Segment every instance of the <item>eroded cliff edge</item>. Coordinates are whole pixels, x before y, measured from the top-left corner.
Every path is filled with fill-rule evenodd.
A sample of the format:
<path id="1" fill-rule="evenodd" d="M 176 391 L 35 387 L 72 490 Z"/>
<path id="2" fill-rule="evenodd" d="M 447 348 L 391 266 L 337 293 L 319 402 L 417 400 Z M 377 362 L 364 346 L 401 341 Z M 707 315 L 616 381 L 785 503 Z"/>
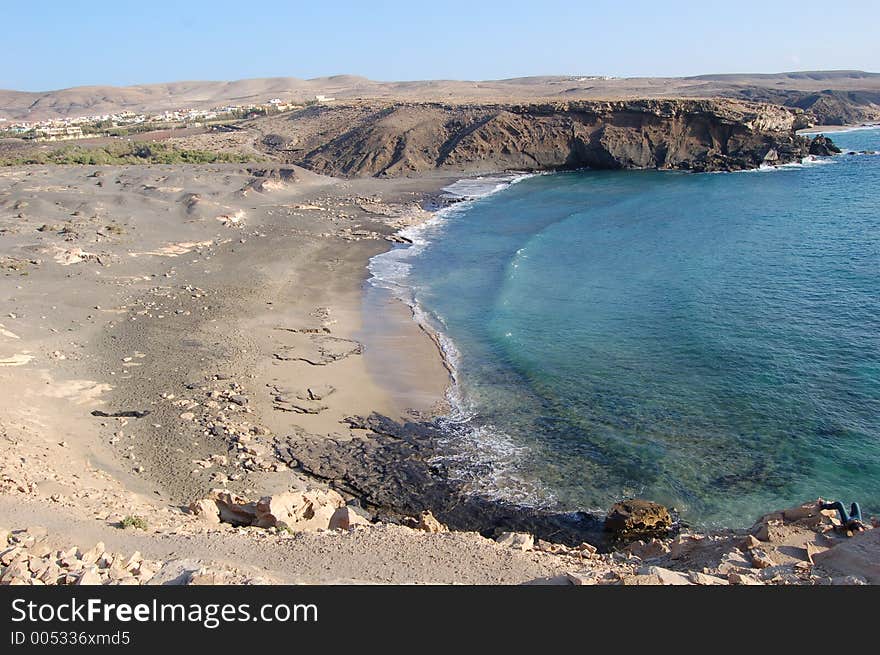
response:
<path id="1" fill-rule="evenodd" d="M 648 168 L 705 171 L 732 171 L 797 161 L 810 154 L 811 139 L 796 134 L 796 130 L 810 125 L 803 111 L 774 105 L 726 99 L 641 99 L 633 100 L 490 104 L 393 103 L 367 102 L 311 107 L 273 124 L 261 143 L 268 153 L 323 174 L 345 177 L 402 176 L 423 173 L 436 169 L 474 173 L 504 170 L 557 170 L 587 167 L 599 169 Z"/>

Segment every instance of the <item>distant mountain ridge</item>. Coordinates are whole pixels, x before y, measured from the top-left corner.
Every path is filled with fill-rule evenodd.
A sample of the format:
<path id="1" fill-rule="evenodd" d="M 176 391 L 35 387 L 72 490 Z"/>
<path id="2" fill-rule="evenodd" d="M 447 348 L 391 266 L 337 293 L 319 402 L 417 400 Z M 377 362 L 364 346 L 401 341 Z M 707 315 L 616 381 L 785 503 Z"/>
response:
<path id="1" fill-rule="evenodd" d="M 106 86 L 86 86 L 43 92 L 0 91 L 0 118 L 28 121 L 113 113 L 122 111 L 155 112 L 183 108 L 206 108 L 231 104 L 263 103 L 275 97 L 285 101 L 305 101 L 320 95 L 342 98 L 397 99 L 404 101 L 439 100 L 447 102 L 504 102 L 540 99 L 604 99 L 683 97 L 734 97 L 809 109 L 817 103 L 821 113 L 827 106 L 830 120 L 849 122 L 880 117 L 880 74 L 861 71 L 803 71 L 772 74 L 721 74 L 674 78 L 604 78 L 596 76 L 542 76 L 484 81 L 443 80 L 384 82 L 351 75 L 304 79 L 289 77 L 262 78 L 231 81 L 188 81 L 120 87 Z M 817 96 L 810 105 L 810 96 Z"/>
<path id="2" fill-rule="evenodd" d="M 687 79 L 695 79 L 729 81 L 741 79 L 748 80 L 753 79 L 776 80 L 781 79 L 804 80 L 817 80 L 864 79 L 880 78 L 880 73 L 875 73 L 856 70 L 831 70 L 827 71 L 799 71 L 765 74 L 732 73 L 724 74 L 711 74 L 692 76 Z"/>

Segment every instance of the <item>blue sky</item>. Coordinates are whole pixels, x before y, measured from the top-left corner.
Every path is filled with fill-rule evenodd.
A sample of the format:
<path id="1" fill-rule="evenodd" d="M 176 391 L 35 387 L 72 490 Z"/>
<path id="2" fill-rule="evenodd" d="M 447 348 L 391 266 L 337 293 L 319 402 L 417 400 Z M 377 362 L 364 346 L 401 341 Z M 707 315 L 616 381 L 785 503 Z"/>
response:
<path id="1" fill-rule="evenodd" d="M 878 0 L 824 2 L 731 0 L 721 2 L 546 0 L 517 1 L 365 2 L 314 0 L 309 2 L 165 0 L 137 1 L 0 1 L 0 20 L 4 25 L 0 51 L 0 88 L 36 91 L 92 84 L 123 85 L 170 81 L 286 76 L 306 78 L 347 73 L 383 80 L 439 79 L 489 79 L 546 74 L 641 76 L 847 68 L 880 71 L 880 49 L 877 45 L 880 5 Z"/>

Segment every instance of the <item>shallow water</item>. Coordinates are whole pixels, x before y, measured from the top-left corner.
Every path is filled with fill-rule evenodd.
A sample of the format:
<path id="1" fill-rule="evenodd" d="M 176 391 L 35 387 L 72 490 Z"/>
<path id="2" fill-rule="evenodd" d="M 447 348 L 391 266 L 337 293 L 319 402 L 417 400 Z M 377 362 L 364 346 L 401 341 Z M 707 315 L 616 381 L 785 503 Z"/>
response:
<path id="1" fill-rule="evenodd" d="M 844 155 L 801 165 L 748 173 L 704 174 L 646 171 L 590 171 L 534 176 L 503 188 L 491 179 L 484 187 L 497 193 L 446 209 L 432 224 L 410 234 L 417 244 L 373 259 L 374 284 L 418 303 L 422 319 L 439 330 L 456 369 L 455 411 L 446 422 L 453 453 L 447 463 L 478 492 L 536 503 L 559 502 L 566 508 L 602 509 L 624 496 L 642 496 L 677 507 L 691 524 L 743 526 L 765 511 L 819 496 L 861 502 L 866 512 L 880 511 L 880 210 L 880 155 Z M 844 149 L 880 149 L 880 129 L 832 134 Z M 471 183 L 463 195 L 480 193 Z"/>

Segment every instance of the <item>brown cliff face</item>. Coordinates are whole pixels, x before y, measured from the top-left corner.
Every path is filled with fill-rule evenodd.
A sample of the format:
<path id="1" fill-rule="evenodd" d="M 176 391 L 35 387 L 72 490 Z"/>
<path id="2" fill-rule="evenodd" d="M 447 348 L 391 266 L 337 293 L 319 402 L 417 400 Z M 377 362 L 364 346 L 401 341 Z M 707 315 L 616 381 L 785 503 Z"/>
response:
<path id="1" fill-rule="evenodd" d="M 294 120 L 319 120 L 326 128 L 318 139 L 306 138 L 282 154 L 286 160 L 324 174 L 347 177 L 403 176 L 437 169 L 473 173 L 507 170 L 557 170 L 587 167 L 602 169 L 635 168 L 680 169 L 700 171 L 723 171 L 753 168 L 765 163 L 788 163 L 809 155 L 810 140 L 794 133 L 806 123 L 802 112 L 776 106 L 725 99 L 693 100 L 664 100 L 589 101 L 518 104 L 450 105 L 435 103 L 415 103 L 361 106 L 343 105 L 311 108 Z"/>

